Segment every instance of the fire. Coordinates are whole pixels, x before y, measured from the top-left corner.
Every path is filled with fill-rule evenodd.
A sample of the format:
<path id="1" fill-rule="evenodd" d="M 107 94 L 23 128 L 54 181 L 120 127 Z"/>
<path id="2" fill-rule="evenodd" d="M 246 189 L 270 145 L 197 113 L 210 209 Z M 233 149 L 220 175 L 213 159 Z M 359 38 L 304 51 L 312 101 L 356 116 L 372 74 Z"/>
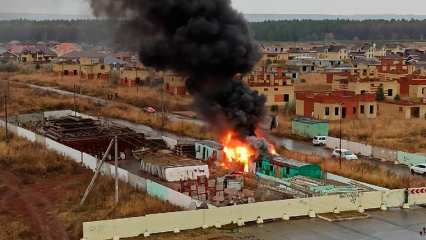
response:
<path id="1" fill-rule="evenodd" d="M 249 172 L 249 165 L 250 159 L 257 153 L 254 149 L 250 144 L 236 138 L 234 133 L 230 132 L 226 136 L 222 142 L 224 146 L 224 151 L 226 159 L 230 162 L 238 162 L 243 164 L 244 166 L 244 172 Z"/>
<path id="2" fill-rule="evenodd" d="M 225 161 L 220 165 L 225 168 L 231 163 L 241 163 L 244 167 L 244 172 L 249 172 L 249 165 L 252 160 L 257 156 L 257 147 L 253 146 L 249 141 L 238 138 L 234 132 L 230 131 L 223 138 L 221 142 L 224 147 L 223 151 L 225 155 Z M 267 141 L 265 137 L 260 137 L 259 140 L 263 141 L 267 144 L 265 149 L 272 155 L 278 155 L 275 146 Z M 261 136 L 263 135 L 259 130 L 256 133 L 257 136 Z"/>

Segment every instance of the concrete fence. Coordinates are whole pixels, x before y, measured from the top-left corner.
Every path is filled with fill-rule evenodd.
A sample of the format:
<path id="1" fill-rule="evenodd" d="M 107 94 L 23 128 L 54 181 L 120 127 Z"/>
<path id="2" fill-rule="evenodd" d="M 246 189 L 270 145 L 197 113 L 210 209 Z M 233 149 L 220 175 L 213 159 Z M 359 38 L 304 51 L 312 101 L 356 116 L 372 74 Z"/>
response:
<path id="1" fill-rule="evenodd" d="M 362 156 L 375 158 L 380 160 L 393 162 L 406 165 L 411 166 L 423 163 L 426 163 L 426 155 L 410 153 L 383 148 L 349 141 L 342 139 L 341 144 L 343 149 L 347 149 L 357 154 Z M 340 138 L 327 137 L 326 146 L 331 149 L 340 148 Z"/>
<path id="2" fill-rule="evenodd" d="M 185 209 L 194 209 L 202 204 L 202 202 L 193 199 L 188 196 L 167 187 L 146 179 L 130 173 L 126 170 L 118 167 L 118 176 L 121 181 L 127 183 L 136 188 L 145 191 L 152 196 L 156 197 L 164 201 L 166 201 Z M 36 142 L 44 145 L 49 149 L 69 158 L 85 167 L 86 168 L 94 171 L 98 163 L 98 159 L 90 155 L 64 145 L 53 140 L 30 131 L 8 123 L 8 130 L 13 133 L 32 142 Z M 101 169 L 101 175 L 115 177 L 115 166 L 108 163 L 104 163 Z M 52 117 L 65 116 L 73 111 L 56 111 L 53 113 L 47 113 L 47 115 Z M 0 127 L 6 126 L 4 121 L 0 120 Z"/>
<path id="3" fill-rule="evenodd" d="M 289 220 L 289 218 L 304 216 L 314 217 L 318 214 L 325 213 L 345 211 L 358 211 L 362 212 L 369 209 L 380 209 L 384 210 L 391 208 L 409 207 L 410 205 L 426 203 L 426 193 L 413 195 L 408 195 L 408 205 L 406 202 L 406 190 L 397 190 L 351 193 L 310 198 L 265 202 L 209 209 L 158 214 L 148 215 L 141 217 L 91 222 L 87 222 L 83 224 L 84 239 L 89 240 L 118 239 L 136 237 L 141 235 L 148 236 L 155 233 L 174 232 L 193 229 L 214 227 L 219 228 L 228 224 L 238 224 L 240 227 L 249 222 L 254 222 L 261 223 L 266 220 L 277 219 Z"/>

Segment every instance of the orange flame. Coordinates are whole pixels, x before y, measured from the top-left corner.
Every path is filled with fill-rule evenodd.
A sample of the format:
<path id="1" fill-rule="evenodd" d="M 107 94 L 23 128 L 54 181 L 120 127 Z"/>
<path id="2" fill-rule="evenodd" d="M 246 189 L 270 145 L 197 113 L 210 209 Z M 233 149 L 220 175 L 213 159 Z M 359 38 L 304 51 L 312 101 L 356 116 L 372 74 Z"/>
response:
<path id="1" fill-rule="evenodd" d="M 238 162 L 243 164 L 244 166 L 244 172 L 249 172 L 249 164 L 250 160 L 256 153 L 256 152 L 253 147 L 249 144 L 236 138 L 232 132 L 229 132 L 223 140 L 222 143 L 224 146 L 224 151 L 226 159 L 230 162 Z"/>

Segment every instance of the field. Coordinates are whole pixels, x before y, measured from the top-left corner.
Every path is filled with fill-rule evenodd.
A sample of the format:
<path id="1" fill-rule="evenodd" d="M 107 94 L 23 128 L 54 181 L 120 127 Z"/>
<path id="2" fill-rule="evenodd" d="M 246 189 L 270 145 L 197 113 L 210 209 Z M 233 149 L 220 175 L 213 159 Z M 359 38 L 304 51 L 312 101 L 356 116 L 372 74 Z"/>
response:
<path id="1" fill-rule="evenodd" d="M 51 86 L 58 87 L 65 90 L 98 97 L 106 99 L 113 99 L 119 102 L 125 103 L 140 107 L 152 106 L 161 110 L 162 102 L 168 111 L 179 111 L 188 110 L 191 104 L 191 98 L 187 97 L 180 97 L 176 96 L 172 97 L 168 97 L 167 93 L 162 94 L 161 86 L 148 86 L 128 87 L 113 83 L 108 80 L 82 80 L 78 77 L 72 76 L 58 76 L 52 73 L 40 71 L 27 74 L 15 74 L 1 73 L 0 78 L 29 83 L 45 86 Z"/>

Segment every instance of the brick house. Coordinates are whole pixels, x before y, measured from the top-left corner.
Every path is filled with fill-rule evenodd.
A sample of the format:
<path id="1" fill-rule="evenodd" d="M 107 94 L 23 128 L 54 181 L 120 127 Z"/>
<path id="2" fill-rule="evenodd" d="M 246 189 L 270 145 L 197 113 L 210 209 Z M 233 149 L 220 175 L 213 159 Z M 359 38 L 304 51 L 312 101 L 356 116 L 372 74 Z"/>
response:
<path id="1" fill-rule="evenodd" d="M 376 118 L 377 114 L 377 104 L 375 100 L 375 95 L 371 94 L 359 95 L 349 91 L 338 91 L 320 92 L 304 91 L 302 92 L 296 92 L 296 115 L 300 116 L 309 117 L 322 120 L 338 120 L 343 119 L 366 118 Z"/>
<path id="2" fill-rule="evenodd" d="M 379 103 L 379 110 L 380 114 L 383 114 L 390 115 L 396 118 L 401 119 L 426 119 L 426 103 L 420 102 L 416 102 L 407 100 L 403 100 L 401 101 L 383 102 Z"/>
<path id="3" fill-rule="evenodd" d="M 404 77 L 401 77 L 399 81 L 400 87 L 401 97 L 405 97 L 421 99 L 426 99 L 426 77 L 408 76 Z"/>
<path id="4" fill-rule="evenodd" d="M 252 89 L 257 91 L 262 94 L 266 96 L 267 100 L 266 105 L 269 106 L 277 105 L 278 106 L 284 106 L 287 104 L 294 102 L 294 87 L 291 80 L 287 78 L 283 68 L 282 67 L 268 66 L 263 66 L 257 68 L 253 71 L 242 78 L 245 83 Z"/>
<path id="5" fill-rule="evenodd" d="M 172 72 L 166 72 L 163 77 L 164 81 L 164 90 L 168 93 L 172 95 L 182 96 L 187 95 L 188 95 L 188 93 L 186 89 L 186 77 Z"/>
<path id="6" fill-rule="evenodd" d="M 410 74 L 409 67 L 406 62 L 405 58 L 398 55 L 389 55 L 391 56 L 386 56 L 381 58 L 380 60 L 380 64 L 381 65 L 377 66 L 378 70 L 378 75 L 379 77 L 383 77 L 389 79 L 398 79 L 402 76 L 404 76 Z"/>
<path id="7" fill-rule="evenodd" d="M 349 91 L 353 92 L 358 95 L 371 94 L 375 94 L 378 92 L 379 88 L 383 88 L 384 92 L 385 98 L 389 100 L 394 100 L 395 96 L 400 94 L 400 89 L 399 84 L 397 80 L 391 80 L 387 81 L 382 79 L 361 79 L 355 76 L 352 76 L 345 79 L 338 79 L 333 81 L 332 88 L 333 91 Z"/>

